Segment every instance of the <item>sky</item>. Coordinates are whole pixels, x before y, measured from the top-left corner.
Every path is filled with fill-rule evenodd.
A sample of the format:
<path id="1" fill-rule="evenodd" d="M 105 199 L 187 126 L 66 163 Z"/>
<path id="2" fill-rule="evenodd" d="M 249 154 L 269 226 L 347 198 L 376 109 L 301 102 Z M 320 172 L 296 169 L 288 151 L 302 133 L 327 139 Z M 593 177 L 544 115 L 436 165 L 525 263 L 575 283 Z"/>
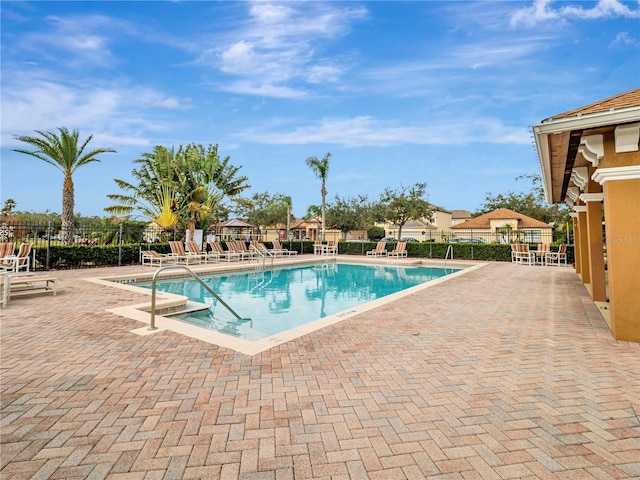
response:
<path id="1" fill-rule="evenodd" d="M 320 183 L 305 161 L 331 153 L 327 183 L 327 200 L 364 195 L 375 201 L 386 188 L 399 189 L 426 182 L 426 200 L 443 209 L 478 211 L 488 194 L 529 191 L 530 183 L 517 177 L 540 172 L 530 127 L 546 118 L 640 86 L 640 2 L 615 0 L 585 1 L 324 1 L 320 2 L 146 1 L 1 1 L 1 160 L 0 203 L 13 198 L 17 211 L 61 212 L 63 175 L 56 167 L 12 149 L 30 147 L 15 140 L 15 135 L 36 135 L 35 131 L 56 131 L 59 126 L 79 130 L 81 139 L 93 136 L 88 148 L 112 148 L 117 152 L 100 155 L 101 162 L 84 165 L 74 173 L 76 214 L 104 217 L 104 208 L 114 203 L 106 195 L 121 192 L 113 179 L 130 180 L 134 161 L 158 145 L 217 144 L 219 154 L 241 169 L 251 187 L 244 196 L 265 192 L 291 196 L 294 215 L 303 216 L 309 206 L 321 204 Z"/>

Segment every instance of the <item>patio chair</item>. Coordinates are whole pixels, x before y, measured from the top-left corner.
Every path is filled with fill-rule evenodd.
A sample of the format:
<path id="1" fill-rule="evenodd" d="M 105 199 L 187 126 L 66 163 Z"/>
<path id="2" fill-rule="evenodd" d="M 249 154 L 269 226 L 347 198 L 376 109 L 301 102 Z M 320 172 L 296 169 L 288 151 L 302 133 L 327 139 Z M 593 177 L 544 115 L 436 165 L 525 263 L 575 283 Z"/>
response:
<path id="1" fill-rule="evenodd" d="M 264 244 L 253 239 L 250 243 L 250 250 L 257 253 L 259 256 L 268 257 L 273 257 L 277 255 L 272 250 L 270 251 Z"/>
<path id="2" fill-rule="evenodd" d="M 210 258 L 213 260 L 215 256 L 210 256 L 206 253 L 202 251 L 197 243 L 192 241 L 185 242 L 187 249 L 187 255 L 196 257 L 202 262 L 206 263 Z"/>
<path id="3" fill-rule="evenodd" d="M 375 249 L 367 251 L 366 254 L 368 256 L 375 256 L 373 257 L 382 256 L 387 256 L 386 243 L 386 242 L 379 241 L 376 246 Z"/>
<path id="4" fill-rule="evenodd" d="M 567 262 L 566 245 L 562 243 L 559 247 L 557 252 L 550 251 L 546 253 L 546 262 L 545 260 L 546 265 L 555 265 L 559 266 L 562 263 L 567 266 Z"/>
<path id="5" fill-rule="evenodd" d="M 187 265 L 200 262 L 200 257 L 193 255 L 188 255 L 185 251 L 183 245 L 181 241 L 168 241 L 172 252 L 168 256 L 175 260 L 176 263 L 181 264 L 185 264 Z"/>
<path id="6" fill-rule="evenodd" d="M 327 255 L 336 255 L 338 252 L 338 248 L 337 244 L 330 240 L 329 240 L 325 246 L 324 247 L 324 253 Z"/>
<path id="7" fill-rule="evenodd" d="M 241 255 L 241 259 L 253 259 L 260 255 L 256 252 L 253 252 L 248 249 L 245 242 L 241 240 L 238 240 L 234 242 L 229 242 L 235 247 L 235 251 Z"/>
<path id="8" fill-rule="evenodd" d="M 209 242 L 209 246 L 211 247 L 212 251 L 218 253 L 221 259 L 225 259 L 228 263 L 233 260 L 241 260 L 241 254 L 231 250 L 225 250 L 219 242 L 215 241 L 213 242 Z"/>
<path id="9" fill-rule="evenodd" d="M 535 264 L 535 259 L 536 255 L 534 251 L 529 251 L 529 245 L 525 243 L 521 244 L 515 244 L 516 248 L 515 255 L 515 262 L 518 264 L 523 264 L 525 263 L 530 266 Z"/>
<path id="10" fill-rule="evenodd" d="M 397 257 L 395 258 L 403 257 L 407 257 L 406 244 L 406 242 L 399 241 L 393 251 L 388 252 L 387 256 L 390 257 Z"/>
<path id="11" fill-rule="evenodd" d="M 14 255 L 15 246 L 15 242 L 1 242 L 0 245 L 0 260 L 4 258 L 5 257 Z"/>
<path id="12" fill-rule="evenodd" d="M 17 255 L 10 255 L 6 256 L 0 260 L 0 268 L 4 271 L 9 271 L 18 272 L 22 269 L 29 273 L 30 265 L 30 255 L 32 247 L 31 243 L 23 242 L 20 246 Z"/>
<path id="13" fill-rule="evenodd" d="M 290 250 L 282 247 L 279 241 L 280 240 L 273 240 L 272 243 L 273 246 L 272 251 L 278 255 L 289 255 L 289 256 L 298 254 L 298 252 L 294 250 Z"/>
<path id="14" fill-rule="evenodd" d="M 321 241 L 318 241 L 314 242 L 314 255 L 323 255 L 324 251 L 324 246 L 322 242 Z"/>
<path id="15" fill-rule="evenodd" d="M 534 261 L 543 265 L 546 263 L 546 253 L 550 251 L 550 245 L 546 243 L 539 243 L 536 250 L 534 253 L 535 253 L 535 257 Z"/>
<path id="16" fill-rule="evenodd" d="M 175 259 L 170 256 L 165 254 L 161 254 L 154 250 L 146 250 L 141 252 L 141 264 L 151 266 L 161 266 L 164 264 L 175 264 Z"/>

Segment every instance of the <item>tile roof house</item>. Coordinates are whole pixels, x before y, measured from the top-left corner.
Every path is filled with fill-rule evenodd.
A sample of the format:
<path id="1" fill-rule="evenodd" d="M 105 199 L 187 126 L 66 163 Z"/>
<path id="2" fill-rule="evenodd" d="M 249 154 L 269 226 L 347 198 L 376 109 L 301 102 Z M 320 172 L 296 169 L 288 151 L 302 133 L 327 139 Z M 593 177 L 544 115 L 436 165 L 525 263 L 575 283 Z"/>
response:
<path id="1" fill-rule="evenodd" d="M 506 208 L 501 208 L 477 217 L 476 217 L 459 224 L 451 226 L 451 230 L 456 232 L 457 236 L 463 237 L 471 234 L 475 237 L 479 237 L 490 243 L 497 241 L 504 243 L 508 243 L 517 239 L 527 242 L 536 243 L 551 243 L 553 234 L 553 228 L 548 224 L 523 214 L 511 210 Z M 510 232 L 520 232 L 520 235 L 513 236 Z M 497 233 L 504 233 L 506 235 L 496 236 Z M 506 228 L 506 232 L 500 231 Z"/>

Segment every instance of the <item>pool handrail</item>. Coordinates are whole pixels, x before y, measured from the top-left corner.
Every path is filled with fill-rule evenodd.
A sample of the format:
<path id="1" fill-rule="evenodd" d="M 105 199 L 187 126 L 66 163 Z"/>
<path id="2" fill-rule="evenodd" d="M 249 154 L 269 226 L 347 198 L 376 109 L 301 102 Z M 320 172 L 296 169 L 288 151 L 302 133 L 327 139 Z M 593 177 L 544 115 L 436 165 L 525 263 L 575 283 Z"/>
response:
<path id="1" fill-rule="evenodd" d="M 152 281 L 151 317 L 149 330 L 156 330 L 155 322 L 156 298 L 156 281 L 160 272 L 167 269 L 171 269 L 180 268 L 185 270 L 211 294 L 231 313 L 239 320 L 243 319 L 225 302 L 204 282 L 188 267 L 185 265 L 165 265 L 167 266 L 162 266 L 154 273 Z"/>

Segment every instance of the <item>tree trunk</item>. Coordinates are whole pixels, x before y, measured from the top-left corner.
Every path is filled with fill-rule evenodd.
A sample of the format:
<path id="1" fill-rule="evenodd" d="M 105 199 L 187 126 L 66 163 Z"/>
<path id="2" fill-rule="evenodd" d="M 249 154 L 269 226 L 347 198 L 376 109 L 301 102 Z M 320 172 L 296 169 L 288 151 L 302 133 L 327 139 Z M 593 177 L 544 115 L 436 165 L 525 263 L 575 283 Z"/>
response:
<path id="1" fill-rule="evenodd" d="M 73 243 L 74 206 L 74 184 L 71 175 L 66 175 L 64 180 L 63 187 L 62 221 L 62 244 L 69 245 Z"/>

